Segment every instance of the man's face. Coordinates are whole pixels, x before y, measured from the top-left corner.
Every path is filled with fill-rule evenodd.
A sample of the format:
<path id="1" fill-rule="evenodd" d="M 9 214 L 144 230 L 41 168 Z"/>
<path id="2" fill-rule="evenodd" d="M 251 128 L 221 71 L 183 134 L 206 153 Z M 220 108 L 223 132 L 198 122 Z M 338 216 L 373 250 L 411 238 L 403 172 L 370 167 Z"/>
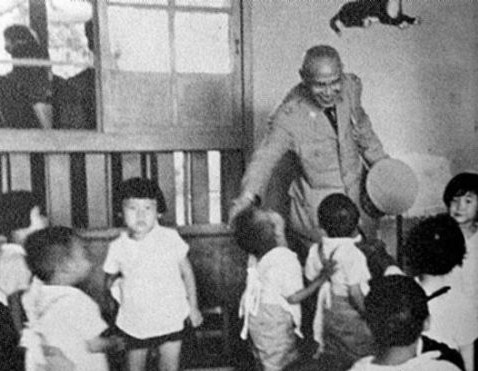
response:
<path id="1" fill-rule="evenodd" d="M 342 67 L 340 61 L 334 58 L 324 57 L 314 59 L 308 64 L 306 69 L 302 69 L 300 72 L 303 82 L 307 87 L 312 97 L 317 104 L 324 108 L 333 106 L 341 100 L 342 82 Z"/>

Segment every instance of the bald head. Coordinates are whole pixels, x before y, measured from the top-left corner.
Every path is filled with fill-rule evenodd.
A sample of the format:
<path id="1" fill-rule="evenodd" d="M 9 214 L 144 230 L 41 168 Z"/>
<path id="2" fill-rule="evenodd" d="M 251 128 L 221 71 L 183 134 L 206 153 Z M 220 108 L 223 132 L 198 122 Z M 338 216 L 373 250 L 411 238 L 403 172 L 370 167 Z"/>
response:
<path id="1" fill-rule="evenodd" d="M 315 103 L 324 108 L 333 106 L 341 99 L 342 81 L 342 64 L 337 50 L 330 46 L 326 45 L 319 45 L 311 48 L 306 52 L 303 61 L 302 67 L 299 72 L 304 84 L 308 89 Z"/>
<path id="2" fill-rule="evenodd" d="M 331 60 L 337 63 L 337 64 L 341 65 L 341 60 L 338 51 L 334 48 L 328 45 L 318 45 L 314 46 L 307 50 L 304 56 L 302 65 L 301 69 L 305 74 L 312 71 L 317 60 L 321 60 L 323 59 L 327 60 Z"/>

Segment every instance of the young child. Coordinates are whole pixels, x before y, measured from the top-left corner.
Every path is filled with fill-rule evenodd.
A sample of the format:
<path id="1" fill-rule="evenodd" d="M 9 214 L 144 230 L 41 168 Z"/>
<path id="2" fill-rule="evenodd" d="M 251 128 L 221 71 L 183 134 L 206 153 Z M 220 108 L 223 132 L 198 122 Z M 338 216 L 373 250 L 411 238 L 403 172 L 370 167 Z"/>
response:
<path id="1" fill-rule="evenodd" d="M 87 295 L 80 290 L 74 287 L 88 276 L 93 264 L 88 260 L 87 251 L 82 240 L 74 234 L 70 228 L 64 227 L 50 227 L 32 233 L 25 242 L 26 257 L 27 263 L 35 278 L 31 288 L 23 297 L 23 303 L 29 322 L 27 327 L 22 336 L 22 341 L 27 347 L 27 353 L 26 364 L 27 370 L 35 370 L 45 363 L 40 345 L 46 345 L 55 347 L 61 350 L 67 359 L 71 361 L 76 371 L 104 371 L 108 370 L 106 358 L 101 352 L 121 346 L 121 342 L 116 338 L 104 338 L 99 335 L 108 327 L 101 317 L 98 305 Z"/>
<path id="2" fill-rule="evenodd" d="M 111 243 L 103 268 L 107 276 L 106 281 L 107 287 L 111 289 L 113 282 L 121 276 L 119 303 L 119 310 L 116 322 L 119 332 L 126 337 L 128 370 L 141 371 L 145 369 L 146 356 L 149 349 L 157 348 L 159 353 L 159 370 L 164 371 L 178 370 L 185 321 L 189 316 L 192 326 L 199 326 L 203 320 L 197 304 L 195 279 L 190 262 L 187 256 L 188 246 L 181 238 L 176 230 L 158 225 L 158 218 L 167 210 L 162 192 L 156 182 L 143 178 L 131 178 L 121 183 L 118 190 L 122 206 L 122 216 L 127 230 Z"/>
<path id="3" fill-rule="evenodd" d="M 19 347 L 20 339 L 19 329 L 15 324 L 9 306 L 8 297 L 16 292 L 20 290 L 26 289 L 30 279 L 30 273 L 25 263 L 23 252 L 7 246 L 2 246 L 0 249 L 0 341 L 0 371 L 24 371 L 24 351 Z"/>
<path id="4" fill-rule="evenodd" d="M 23 324 L 20 300 L 21 293 L 28 288 L 31 278 L 31 274 L 25 262 L 25 253 L 22 246 L 27 236 L 36 230 L 46 227 L 48 221 L 41 213 L 40 203 L 32 193 L 27 191 L 12 191 L 0 195 L 0 234 L 5 238 L 0 248 L 0 307 L 1 325 L 0 348 L 0 370 L 24 370 L 24 350 L 20 348 L 20 335 Z"/>
<path id="5" fill-rule="evenodd" d="M 313 325 L 314 333 L 314 339 L 319 345 L 317 355 L 322 353 L 336 355 L 348 361 L 350 365 L 359 358 L 372 353 L 374 349 L 372 336 L 362 316 L 364 309 L 363 305 L 364 293 L 368 288 L 368 282 L 371 277 L 365 256 L 355 245 L 361 241 L 361 237 L 358 232 L 359 212 L 356 206 L 347 196 L 338 193 L 327 196 L 320 204 L 318 210 L 318 218 L 320 227 L 324 230 L 326 235 L 319 244 L 311 245 L 305 267 L 305 275 L 308 280 L 312 280 L 319 275 L 323 268 L 323 261 L 332 257 L 336 262 L 336 270 L 327 283 L 322 286 L 318 294 L 317 307 Z"/>
<path id="6" fill-rule="evenodd" d="M 450 287 L 449 291 L 432 301 L 429 305 L 431 320 L 430 328 L 424 333 L 429 337 L 438 341 L 445 343 L 452 348 L 459 350 L 465 362 L 466 370 L 473 371 L 473 342 L 478 336 L 478 322 L 476 318 L 476 313 L 470 300 L 457 285 L 451 273 L 454 268 L 461 265 L 466 251 L 464 237 L 456 221 L 450 216 L 444 214 L 428 218 L 422 221 L 410 231 L 404 251 L 406 257 L 412 273 L 417 277 L 420 284 L 428 295 L 446 286 Z"/>
<path id="7" fill-rule="evenodd" d="M 444 191 L 443 199 L 448 209 L 449 215 L 456 220 L 465 238 L 466 246 L 467 251 L 461 268 L 457 270 L 456 278 L 458 278 L 461 289 L 469 299 L 473 301 L 475 307 L 475 311 L 478 320 L 478 216 L 478 173 L 460 173 L 450 180 Z"/>
<path id="8" fill-rule="evenodd" d="M 458 371 L 462 368 L 456 365 L 462 365 L 462 361 L 458 354 L 445 346 L 419 335 L 429 324 L 429 315 L 427 303 L 429 299 L 420 285 L 415 282 L 413 278 L 401 275 L 392 275 L 379 278 L 370 282 L 370 291 L 365 300 L 365 317 L 377 344 L 378 350 L 374 355 L 367 356 L 356 362 L 349 371 Z"/>

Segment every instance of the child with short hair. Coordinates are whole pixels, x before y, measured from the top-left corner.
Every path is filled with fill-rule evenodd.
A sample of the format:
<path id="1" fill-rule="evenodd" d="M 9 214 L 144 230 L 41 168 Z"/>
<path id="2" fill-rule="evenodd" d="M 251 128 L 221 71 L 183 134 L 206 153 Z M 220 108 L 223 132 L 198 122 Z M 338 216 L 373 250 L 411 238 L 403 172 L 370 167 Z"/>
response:
<path id="1" fill-rule="evenodd" d="M 416 276 L 420 284 L 428 295 L 446 286 L 450 287 L 448 292 L 434 300 L 429 305 L 431 320 L 430 328 L 424 333 L 429 337 L 446 344 L 452 348 L 459 350 L 465 362 L 466 370 L 473 371 L 473 341 L 478 337 L 478 323 L 472 303 L 456 284 L 452 272 L 454 268 L 462 264 L 466 251 L 464 237 L 456 221 L 448 215 L 442 214 L 423 220 L 410 231 L 404 250 L 412 274 Z"/>
<path id="2" fill-rule="evenodd" d="M 106 283 L 109 290 L 117 278 L 121 276 L 118 315 L 115 323 L 119 331 L 126 340 L 128 370 L 141 371 L 145 369 L 147 350 L 157 348 L 159 353 L 159 370 L 164 371 L 173 371 L 178 369 L 185 322 L 188 316 L 193 327 L 199 326 L 203 320 L 197 304 L 196 287 L 193 271 L 187 255 L 189 247 L 181 238 L 176 230 L 162 226 L 158 223 L 158 219 L 166 209 L 163 193 L 155 181 L 144 178 L 132 178 L 120 183 L 118 191 L 122 206 L 122 215 L 126 230 L 115 240 L 111 243 L 103 268 L 106 274 Z"/>
<path id="3" fill-rule="evenodd" d="M 461 267 L 457 270 L 455 278 L 458 278 L 461 290 L 473 303 L 475 307 L 475 312 L 478 320 L 478 216 L 478 173 L 463 172 L 453 177 L 447 185 L 444 191 L 443 198 L 444 202 L 447 207 L 449 215 L 456 220 L 465 238 L 466 248 L 466 254 Z"/>
<path id="4" fill-rule="evenodd" d="M 22 292 L 28 288 L 31 278 L 31 274 L 25 262 L 25 253 L 22 246 L 27 236 L 36 230 L 46 227 L 48 221 L 42 214 L 39 199 L 30 191 L 11 191 L 0 195 L 0 234 L 5 239 L 0 248 L 0 309 L 1 325 L 0 348 L 0 370 L 24 370 L 24 351 L 20 346 L 20 335 L 23 325 L 20 297 Z"/>
<path id="5" fill-rule="evenodd" d="M 371 277 L 367 264 L 366 257 L 356 245 L 362 238 L 358 231 L 359 213 L 358 209 L 351 199 L 343 194 L 336 193 L 328 196 L 319 204 L 318 213 L 319 224 L 326 234 L 320 242 L 311 246 L 305 265 L 305 275 L 308 280 L 314 279 L 323 269 L 323 261 L 332 257 L 336 262 L 336 270 L 328 282 L 321 287 L 318 295 L 316 312 L 313 325 L 314 339 L 319 345 L 317 354 L 330 354 L 339 356 L 351 365 L 356 360 L 374 351 L 373 340 L 370 332 L 362 316 L 364 310 L 363 301 L 365 292 L 368 288 L 368 282 Z"/>
<path id="6" fill-rule="evenodd" d="M 34 370 L 45 363 L 40 345 L 46 345 L 59 348 L 77 371 L 108 371 L 106 357 L 102 352 L 122 346 L 119 338 L 105 338 L 99 335 L 108 328 L 101 317 L 99 307 L 90 297 L 74 286 L 86 279 L 93 265 L 88 258 L 85 243 L 80 237 L 76 236 L 70 227 L 49 227 L 30 234 L 25 243 L 26 261 L 35 278 L 31 288 L 23 297 L 23 303 L 29 322 L 22 336 L 22 341 L 27 347 L 26 370 Z"/>
<path id="7" fill-rule="evenodd" d="M 298 356 L 297 343 L 297 336 L 302 337 L 300 330 L 301 318 L 300 307 L 297 303 L 291 303 L 290 299 L 297 292 L 303 288 L 302 271 L 296 254 L 287 247 L 284 234 L 284 223 L 282 218 L 278 213 L 271 210 L 264 210 L 257 207 L 251 207 L 239 213 L 232 222 L 234 237 L 239 247 L 244 251 L 250 254 L 246 288 L 241 299 L 240 308 L 240 316 L 244 318 L 244 324 L 241 333 L 241 338 L 245 341 L 250 335 L 253 355 L 257 363 L 257 367 L 266 371 L 276 371 L 281 370 L 288 364 L 296 360 Z"/>
<path id="8" fill-rule="evenodd" d="M 430 298 L 426 296 L 425 292 L 413 278 L 402 275 L 390 275 L 375 279 L 370 282 L 370 291 L 364 300 L 365 310 L 365 317 L 377 344 L 378 349 L 376 353 L 363 358 L 355 363 L 349 371 L 456 371 L 463 370 L 461 357 L 454 351 L 443 345 L 421 336 L 422 331 L 427 328 L 429 321 L 429 314 L 427 302 Z"/>

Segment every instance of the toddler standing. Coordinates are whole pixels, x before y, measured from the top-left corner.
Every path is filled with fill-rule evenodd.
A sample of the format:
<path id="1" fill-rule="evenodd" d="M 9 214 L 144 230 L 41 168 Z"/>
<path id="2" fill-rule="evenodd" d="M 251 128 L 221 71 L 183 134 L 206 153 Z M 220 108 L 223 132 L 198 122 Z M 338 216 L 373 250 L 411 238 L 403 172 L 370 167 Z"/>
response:
<path id="1" fill-rule="evenodd" d="M 450 180 L 444 191 L 443 199 L 448 209 L 449 215 L 456 220 L 465 238 L 466 248 L 466 254 L 462 265 L 457 271 L 457 277 L 462 290 L 469 299 L 473 301 L 475 308 L 475 312 L 478 318 L 478 173 L 460 173 Z"/>
<path id="2" fill-rule="evenodd" d="M 108 371 L 108 366 L 104 352 L 121 346 L 121 341 L 117 338 L 105 338 L 100 335 L 108 328 L 101 317 L 99 307 L 90 297 L 75 287 L 87 278 L 92 267 L 84 241 L 75 235 L 71 229 L 66 227 L 50 227 L 32 233 L 25 242 L 26 257 L 27 263 L 34 277 L 30 290 L 23 296 L 23 303 L 29 323 L 21 338 L 28 348 L 26 362 L 27 370 L 38 370 L 45 362 L 40 344 L 59 348 L 71 364 L 70 368 L 79 371 Z"/>
<path id="3" fill-rule="evenodd" d="M 336 270 L 328 282 L 321 287 L 319 292 L 316 313 L 313 325 L 314 339 L 319 345 L 318 354 L 322 353 L 340 356 L 344 360 L 351 364 L 359 358 L 372 353 L 374 349 L 372 336 L 362 316 L 364 309 L 363 303 L 364 293 L 368 288 L 368 282 L 371 277 L 365 256 L 356 245 L 362 239 L 358 232 L 359 212 L 355 204 L 345 195 L 336 193 L 328 196 L 319 204 L 318 215 L 319 224 L 326 234 L 319 243 L 311 246 L 305 265 L 305 275 L 308 280 L 312 280 L 323 270 L 324 260 L 332 258 L 336 261 Z"/>
<path id="4" fill-rule="evenodd" d="M 109 289 L 117 278 L 121 278 L 120 284 L 119 309 L 115 325 L 126 340 L 128 371 L 144 371 L 148 349 L 157 348 L 159 353 L 159 370 L 164 371 L 174 371 L 179 369 L 179 362 L 185 322 L 188 317 L 194 327 L 199 326 L 203 320 L 197 304 L 195 279 L 190 262 L 187 256 L 188 246 L 181 238 L 176 230 L 158 225 L 158 219 L 167 208 L 160 187 L 153 181 L 143 178 L 131 178 L 120 184 L 118 191 L 122 206 L 122 215 L 126 230 L 111 244 L 103 267 L 106 274 L 106 283 Z"/>

